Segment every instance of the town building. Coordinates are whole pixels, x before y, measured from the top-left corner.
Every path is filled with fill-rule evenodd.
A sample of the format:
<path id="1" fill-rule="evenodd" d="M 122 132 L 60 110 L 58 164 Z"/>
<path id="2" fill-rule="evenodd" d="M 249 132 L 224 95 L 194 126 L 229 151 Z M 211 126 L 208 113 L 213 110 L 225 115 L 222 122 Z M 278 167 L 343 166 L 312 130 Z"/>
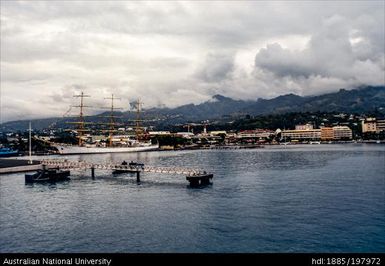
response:
<path id="1" fill-rule="evenodd" d="M 321 140 L 324 141 L 329 141 L 334 140 L 334 131 L 332 127 L 322 127 L 321 130 Z"/>
<path id="2" fill-rule="evenodd" d="M 345 126 L 334 126 L 333 129 L 334 140 L 345 140 L 352 139 L 352 131 L 349 127 Z"/>
<path id="3" fill-rule="evenodd" d="M 385 132 L 385 119 L 377 119 L 376 124 L 376 131 L 377 133 L 384 132 Z"/>
<path id="4" fill-rule="evenodd" d="M 376 118 L 367 118 L 362 121 L 362 131 L 363 133 L 370 132 L 376 132 L 377 130 L 377 125 Z"/>
<path id="5" fill-rule="evenodd" d="M 314 129 L 312 124 L 306 124 L 304 125 L 297 125 L 295 126 L 295 130 L 310 130 Z"/>
<path id="6" fill-rule="evenodd" d="M 285 130 L 281 132 L 281 138 L 285 139 L 298 140 L 320 140 L 321 138 L 321 129 L 307 129 L 305 130 Z"/>
<path id="7" fill-rule="evenodd" d="M 271 130 L 265 129 L 257 129 L 253 130 L 244 130 L 239 132 L 237 136 L 239 137 L 237 138 L 248 138 L 263 139 L 267 139 L 272 137 L 275 136 L 275 132 Z"/>

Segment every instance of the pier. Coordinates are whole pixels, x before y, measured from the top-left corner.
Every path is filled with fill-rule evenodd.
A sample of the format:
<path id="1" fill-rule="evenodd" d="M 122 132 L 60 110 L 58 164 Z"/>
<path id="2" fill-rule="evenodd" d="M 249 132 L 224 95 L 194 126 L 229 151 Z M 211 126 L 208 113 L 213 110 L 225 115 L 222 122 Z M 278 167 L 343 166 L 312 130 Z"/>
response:
<path id="1" fill-rule="evenodd" d="M 46 159 L 39 161 L 32 161 L 32 164 L 29 160 L 7 159 L 0 159 L 0 175 L 5 174 L 36 171 L 42 169 L 56 168 L 63 170 L 77 169 L 82 170 L 90 170 L 91 177 L 95 178 L 96 174 L 96 170 L 111 170 L 113 174 L 130 173 L 136 174 L 136 179 L 139 184 L 142 173 L 149 173 L 172 174 L 185 175 L 191 186 L 208 185 L 213 177 L 213 174 L 205 172 L 207 171 L 181 167 L 169 167 L 145 166 L 142 164 L 132 163 L 128 164 L 108 163 L 93 163 L 82 161 L 71 161 L 64 159 Z"/>
<path id="2" fill-rule="evenodd" d="M 213 178 L 213 174 L 210 174 L 205 171 L 201 170 L 187 168 L 177 167 L 159 167 L 129 164 L 124 165 L 120 164 L 112 163 L 91 163 L 83 161 L 74 161 L 55 159 L 51 159 L 47 160 L 42 160 L 41 163 L 44 166 L 55 168 L 64 169 L 91 169 L 91 177 L 95 179 L 95 170 L 107 170 L 118 171 L 136 174 L 137 182 L 140 182 L 140 177 L 142 172 L 145 173 L 177 174 L 186 175 L 186 180 L 189 181 L 191 186 L 203 185 L 210 184 L 210 180 Z"/>
<path id="3" fill-rule="evenodd" d="M 32 164 L 29 160 L 11 159 L 0 159 L 0 174 L 6 174 L 22 172 L 34 171 L 42 168 L 40 161 L 32 161 Z"/>

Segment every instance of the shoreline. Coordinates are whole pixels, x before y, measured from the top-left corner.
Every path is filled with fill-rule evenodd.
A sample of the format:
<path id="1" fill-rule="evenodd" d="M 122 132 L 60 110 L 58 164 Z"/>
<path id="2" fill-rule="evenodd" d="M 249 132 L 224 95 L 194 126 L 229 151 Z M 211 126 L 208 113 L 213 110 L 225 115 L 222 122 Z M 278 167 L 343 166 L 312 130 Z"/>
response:
<path id="1" fill-rule="evenodd" d="M 163 148 L 159 148 L 155 150 L 141 151 L 136 152 L 153 152 L 174 151 L 197 150 L 223 150 L 256 149 L 262 149 L 267 147 L 292 146 L 304 145 L 308 146 L 329 145 L 337 145 L 360 144 L 370 144 L 385 145 L 385 139 L 378 142 L 375 140 L 371 140 L 367 141 L 350 141 L 322 142 L 316 141 L 315 143 L 307 142 L 298 142 L 276 143 L 264 143 L 256 144 L 234 145 L 223 145 L 201 146 L 187 146 L 183 147 Z M 32 156 L 36 157 L 45 156 L 52 156 L 56 155 L 58 156 L 79 155 L 83 153 L 70 154 L 65 154 L 42 152 L 32 153 Z M 21 161 L 23 160 L 28 161 L 26 158 L 30 155 L 18 155 L 20 156 L 4 157 L 0 157 L 0 160 L 16 160 Z M 100 154 L 98 153 L 84 153 L 85 154 Z M 130 153 L 137 153 L 135 152 L 127 152 Z M 108 153 L 114 153 L 113 151 Z M 1 165 L 0 163 L 0 168 L 2 168 Z M 126 153 L 125 151 L 121 153 Z"/>
<path id="2" fill-rule="evenodd" d="M 29 160 L 14 158 L 16 159 L 4 158 L 0 158 L 0 175 L 2 174 L 6 174 L 24 172 L 34 171 L 40 169 L 41 169 L 41 165 L 40 161 L 34 160 L 33 159 L 32 164 L 29 164 Z"/>

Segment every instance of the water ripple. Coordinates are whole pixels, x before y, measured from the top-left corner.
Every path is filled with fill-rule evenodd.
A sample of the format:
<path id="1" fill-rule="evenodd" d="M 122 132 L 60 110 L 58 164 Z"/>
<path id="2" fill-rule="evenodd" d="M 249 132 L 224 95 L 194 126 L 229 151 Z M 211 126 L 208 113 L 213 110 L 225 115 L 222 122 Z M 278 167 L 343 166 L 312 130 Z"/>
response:
<path id="1" fill-rule="evenodd" d="M 215 173 L 213 185 L 199 188 L 190 188 L 184 176 L 173 175 L 143 174 L 141 183 L 137 185 L 135 176 L 127 175 L 113 176 L 107 171 L 96 170 L 96 179 L 91 180 L 89 171 L 72 171 L 72 181 L 50 185 L 37 184 L 25 186 L 23 174 L 0 175 L 0 252 L 385 252 L 385 234 L 385 151 L 382 145 L 300 145 L 292 147 L 270 147 L 254 150 L 209 150 L 203 151 L 161 152 L 68 156 L 68 159 L 79 159 L 96 162 L 103 162 L 137 160 L 149 165 L 166 166 L 174 165 L 208 170 Z"/>

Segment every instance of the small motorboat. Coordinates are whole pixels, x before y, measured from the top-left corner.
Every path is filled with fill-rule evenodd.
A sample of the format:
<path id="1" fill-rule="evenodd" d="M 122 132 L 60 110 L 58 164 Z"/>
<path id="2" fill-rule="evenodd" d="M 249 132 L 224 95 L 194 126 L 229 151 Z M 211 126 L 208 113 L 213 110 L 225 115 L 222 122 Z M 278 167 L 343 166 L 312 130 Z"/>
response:
<path id="1" fill-rule="evenodd" d="M 190 182 L 190 186 L 195 187 L 193 186 L 207 185 L 212 183 L 209 181 L 213 178 L 213 174 L 204 172 L 203 173 L 197 174 L 193 174 L 186 176 L 186 180 Z"/>
<path id="2" fill-rule="evenodd" d="M 42 182 L 52 182 L 65 181 L 70 180 L 69 175 L 70 177 L 70 172 L 69 170 L 49 169 L 42 169 L 33 174 L 25 174 L 25 182 L 27 183 Z"/>
<path id="3" fill-rule="evenodd" d="M 111 173 L 114 174 L 131 173 L 135 173 L 139 171 L 144 168 L 144 164 L 142 163 L 135 162 L 131 161 L 132 162 L 128 163 L 125 161 L 124 160 L 121 164 L 121 169 L 116 169 Z"/>

